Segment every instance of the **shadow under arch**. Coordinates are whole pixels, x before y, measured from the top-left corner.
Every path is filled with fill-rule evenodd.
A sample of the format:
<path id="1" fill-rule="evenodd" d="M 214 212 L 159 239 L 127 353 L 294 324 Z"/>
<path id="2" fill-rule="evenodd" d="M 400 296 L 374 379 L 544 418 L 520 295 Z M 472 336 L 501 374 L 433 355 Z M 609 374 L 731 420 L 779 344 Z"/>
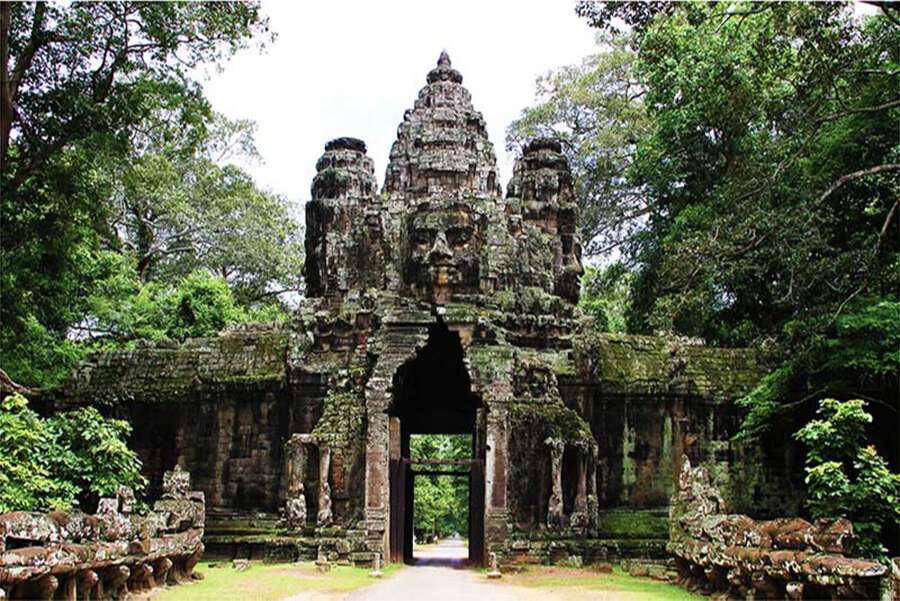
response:
<path id="1" fill-rule="evenodd" d="M 444 565 L 455 567 L 472 564 L 482 565 L 484 555 L 484 458 L 485 454 L 484 413 L 480 396 L 473 389 L 460 336 L 440 320 L 429 326 L 427 343 L 396 370 L 392 382 L 392 396 L 388 411 L 390 427 L 390 560 L 419 565 Z M 410 436 L 416 434 L 470 434 L 472 439 L 471 459 L 454 465 L 433 467 L 450 470 L 454 475 L 468 478 L 469 487 L 468 546 L 468 561 L 462 562 L 457 558 L 430 557 L 418 562 L 413 557 L 413 499 L 415 478 L 428 476 L 430 466 L 417 465 L 410 459 Z"/>

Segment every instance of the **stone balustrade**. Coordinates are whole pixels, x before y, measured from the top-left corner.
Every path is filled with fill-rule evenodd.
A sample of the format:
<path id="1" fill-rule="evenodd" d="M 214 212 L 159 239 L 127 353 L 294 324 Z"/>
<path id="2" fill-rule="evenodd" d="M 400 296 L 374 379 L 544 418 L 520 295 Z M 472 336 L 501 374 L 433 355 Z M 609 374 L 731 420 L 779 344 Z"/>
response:
<path id="1" fill-rule="evenodd" d="M 191 491 L 189 473 L 177 467 L 164 475 L 163 494 L 146 516 L 133 513 L 134 497 L 130 487 L 121 487 L 116 497 L 101 499 L 96 514 L 91 515 L 78 511 L 56 511 L 48 513 L 12 512 L 0 516 L 0 599 L 113 599 L 167 584 L 175 584 L 190 580 L 204 548 L 202 541 L 205 516 L 205 501 L 203 492 Z"/>
<path id="2" fill-rule="evenodd" d="M 711 484 L 709 474 L 704 467 L 693 468 L 688 458 L 684 456 L 670 515 L 670 541 L 666 549 L 675 557 L 679 583 L 692 590 L 726 599 L 738 598 L 789 599 L 878 599 L 887 587 L 888 567 L 877 562 L 849 557 L 855 541 L 852 523 L 845 519 L 818 520 L 813 524 L 798 517 L 759 521 L 744 515 L 724 513 L 725 504 L 718 490 Z"/>

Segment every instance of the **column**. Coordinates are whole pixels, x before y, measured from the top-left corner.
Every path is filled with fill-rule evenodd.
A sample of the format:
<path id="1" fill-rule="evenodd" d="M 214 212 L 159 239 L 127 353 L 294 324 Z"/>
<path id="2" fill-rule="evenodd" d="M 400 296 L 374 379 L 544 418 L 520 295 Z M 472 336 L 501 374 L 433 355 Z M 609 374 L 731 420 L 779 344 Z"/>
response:
<path id="1" fill-rule="evenodd" d="M 549 447 L 551 463 L 551 495 L 548 503 L 547 520 L 547 526 L 550 528 L 561 528 L 564 524 L 563 500 L 562 491 L 562 460 L 565 444 L 561 439 L 549 438 L 545 440 L 545 444 Z"/>

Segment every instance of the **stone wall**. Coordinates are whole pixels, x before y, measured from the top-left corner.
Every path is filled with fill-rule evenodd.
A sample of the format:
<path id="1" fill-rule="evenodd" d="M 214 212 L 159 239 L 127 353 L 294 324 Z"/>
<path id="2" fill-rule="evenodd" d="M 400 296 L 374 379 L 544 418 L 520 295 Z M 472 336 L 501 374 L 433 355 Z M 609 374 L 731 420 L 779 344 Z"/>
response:
<path id="1" fill-rule="evenodd" d="M 128 487 L 122 487 L 116 498 L 101 499 L 96 515 L 89 515 L 76 511 L 57 511 L 49 513 L 15 512 L 0 515 L 0 598 L 15 599 L 98 599 L 121 598 L 129 592 L 143 592 L 154 587 L 189 581 L 204 549 L 203 542 L 205 508 L 204 493 L 190 490 L 189 473 L 177 468 L 165 474 L 162 497 L 147 515 L 134 514 L 134 495 Z"/>
<path id="2" fill-rule="evenodd" d="M 139 453 L 154 496 L 160 488 L 164 466 L 178 463 L 187 466 L 208 501 L 210 517 L 207 532 L 213 551 L 227 555 L 309 557 L 338 532 L 354 533 L 364 518 L 366 470 L 365 432 L 369 424 L 364 389 L 379 353 L 386 353 L 395 369 L 406 360 L 392 345 L 423 344 L 383 330 L 389 324 L 434 321 L 430 313 L 400 304 L 388 309 L 361 298 L 340 302 L 306 301 L 290 326 L 290 332 L 269 327 L 247 328 L 177 347 L 151 347 L 93 358 L 81 366 L 57 402 L 58 408 L 87 401 L 134 424 L 130 445 Z M 527 554 L 542 561 L 560 554 L 558 548 L 589 557 L 659 557 L 667 540 L 664 519 L 676 467 L 672 458 L 684 453 L 715 466 L 722 483 L 732 483 L 745 467 L 736 462 L 740 451 L 728 441 L 736 423 L 729 401 L 741 391 L 718 366 L 727 364 L 734 379 L 748 384 L 763 371 L 753 352 L 692 347 L 681 356 L 679 341 L 592 333 L 560 317 L 556 327 L 576 329 L 568 348 L 540 348 L 537 335 L 531 347 L 472 346 L 468 353 L 477 384 L 493 394 L 494 372 L 510 373 L 511 388 L 504 406 L 509 426 L 507 489 L 502 529 L 512 528 L 513 554 L 521 554 L 523 541 L 529 541 Z M 286 444 L 296 435 L 309 436 L 302 474 L 304 522 L 295 528 L 277 520 L 290 496 Z M 466 340 L 492 340 L 492 330 L 510 312 L 481 310 L 476 316 L 451 304 L 443 317 Z M 553 483 L 548 438 L 559 439 L 565 444 L 560 459 L 560 528 L 546 528 Z M 330 449 L 326 477 L 331 508 L 330 535 L 318 535 L 317 518 L 323 502 L 320 445 Z M 568 527 L 578 506 L 599 512 L 591 527 L 573 530 Z M 364 544 L 327 552 L 346 560 L 354 553 L 372 552 Z M 578 492 L 582 459 L 586 461 L 584 496 Z M 166 371 L 157 380 L 145 375 L 163 363 Z"/>

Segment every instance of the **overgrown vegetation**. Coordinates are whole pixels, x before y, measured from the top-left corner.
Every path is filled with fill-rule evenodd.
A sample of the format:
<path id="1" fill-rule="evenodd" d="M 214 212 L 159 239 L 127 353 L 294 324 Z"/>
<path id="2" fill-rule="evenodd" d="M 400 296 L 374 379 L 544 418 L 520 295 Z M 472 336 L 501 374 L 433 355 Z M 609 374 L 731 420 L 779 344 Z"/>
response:
<path id="1" fill-rule="evenodd" d="M 427 542 L 457 534 L 464 537 L 468 536 L 469 486 L 468 478 L 459 476 L 428 476 L 423 475 L 415 477 L 414 504 L 414 528 L 417 541 Z M 472 440 L 470 435 L 415 435 L 410 437 L 410 454 L 412 459 L 433 459 L 450 460 L 472 458 Z"/>
<path id="2" fill-rule="evenodd" d="M 627 315 L 629 311 L 629 296 L 633 275 L 622 263 L 616 262 L 600 268 L 587 265 L 582 279 L 579 306 L 585 314 L 591 317 L 595 328 L 603 332 L 623 333 L 627 331 Z"/>
<path id="3" fill-rule="evenodd" d="M 740 402 L 748 413 L 738 438 L 759 440 L 777 420 L 810 414 L 816 400 L 868 398 L 872 411 L 897 421 L 900 363 L 900 230 L 900 93 L 900 21 L 897 8 L 882 2 L 865 17 L 851 3 L 651 2 L 605 3 L 581 0 L 576 12 L 599 30 L 597 55 L 539 78 L 537 102 L 509 127 L 507 141 L 512 149 L 532 135 L 559 135 L 578 181 L 587 253 L 606 268 L 586 273 L 582 308 L 599 319 L 601 329 L 619 330 L 610 317 L 624 307 L 627 333 L 668 332 L 702 338 L 716 346 L 760 346 L 772 360 L 774 371 Z M 880 449 L 895 463 L 896 447 Z M 620 269 L 629 279 L 610 278 Z M 627 287 L 625 303 L 617 285 Z"/>
<path id="4" fill-rule="evenodd" d="M 299 290 L 301 233 L 285 199 L 259 188 L 235 162 L 258 160 L 251 121 L 230 121 L 213 112 L 193 76 L 199 70 L 216 66 L 238 49 L 270 37 L 267 22 L 254 2 L 198 4 L 109 3 L 5 3 L 0 6 L 0 42 L 3 48 L 2 123 L 0 225 L 0 366 L 19 384 L 48 388 L 60 382 L 75 361 L 91 348 L 126 344 L 135 339 L 204 335 L 236 321 L 284 316 L 283 294 Z"/>
<path id="5" fill-rule="evenodd" d="M 879 542 L 883 526 L 890 522 L 900 522 L 900 474 L 892 473 L 884 459 L 873 446 L 864 444 L 866 425 L 872 422 L 872 415 L 865 411 L 866 401 L 856 400 L 842 402 L 832 399 L 823 399 L 818 410 L 819 418 L 812 420 L 796 433 L 795 437 L 807 447 L 806 465 L 807 505 L 813 518 L 848 517 L 854 522 L 854 532 L 859 536 L 856 552 L 865 557 L 887 557 L 887 549 Z"/>
<path id="6" fill-rule="evenodd" d="M 0 400 L 0 513 L 12 511 L 45 511 L 70 508 L 79 505 L 91 510 L 100 496 L 113 496 L 121 484 L 140 490 L 146 483 L 140 472 L 141 463 L 125 442 L 132 429 L 127 421 L 104 418 L 95 408 L 85 407 L 59 413 L 44 419 L 29 408 L 27 400 L 19 394 L 11 394 Z"/>

